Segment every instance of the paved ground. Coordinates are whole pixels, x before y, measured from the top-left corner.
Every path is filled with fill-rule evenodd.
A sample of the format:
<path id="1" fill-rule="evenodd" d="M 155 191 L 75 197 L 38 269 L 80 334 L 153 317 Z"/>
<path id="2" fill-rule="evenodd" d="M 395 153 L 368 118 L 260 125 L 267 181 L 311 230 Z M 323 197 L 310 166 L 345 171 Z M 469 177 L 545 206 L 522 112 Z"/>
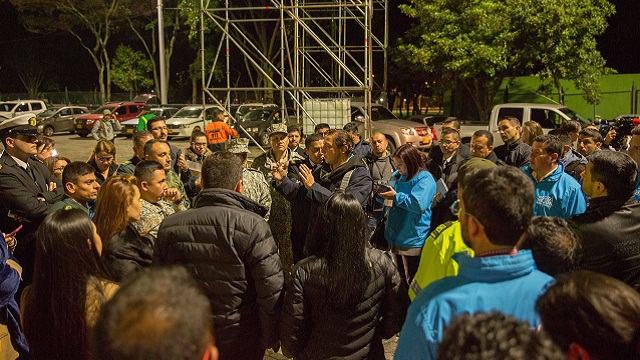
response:
<path id="1" fill-rule="evenodd" d="M 395 336 L 387 340 L 383 340 L 383 343 L 385 351 L 385 356 L 387 360 L 392 360 L 397 346 L 398 337 Z M 279 353 L 275 353 L 269 349 L 265 355 L 264 360 L 281 360 L 290 359 Z"/>
<path id="2" fill-rule="evenodd" d="M 57 141 L 55 147 L 59 154 L 69 158 L 74 161 L 87 161 L 96 142 L 92 137 L 82 138 L 77 135 L 61 134 L 57 134 L 52 137 Z M 116 158 L 118 162 L 122 162 L 133 156 L 132 145 L 132 139 L 118 137 L 115 141 L 117 151 Z M 397 345 L 397 337 L 383 341 L 387 359 L 393 359 L 393 354 Z M 280 353 L 275 353 L 269 350 L 265 355 L 264 360 L 282 360 L 289 359 Z M 181 148 L 189 146 L 188 139 L 171 140 L 172 144 Z M 250 158 L 252 159 L 261 154 L 263 152 L 255 145 L 250 146 L 251 153 Z"/>

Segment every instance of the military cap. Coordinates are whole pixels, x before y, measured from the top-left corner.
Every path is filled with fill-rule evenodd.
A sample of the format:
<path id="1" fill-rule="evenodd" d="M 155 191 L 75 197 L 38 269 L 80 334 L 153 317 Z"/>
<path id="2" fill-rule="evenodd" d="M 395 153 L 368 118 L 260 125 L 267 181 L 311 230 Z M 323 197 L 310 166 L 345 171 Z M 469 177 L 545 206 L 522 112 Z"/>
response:
<path id="1" fill-rule="evenodd" d="M 483 158 L 473 157 L 465 162 L 458 170 L 457 178 L 459 183 L 463 183 L 465 176 L 474 170 L 479 169 L 490 168 L 494 168 L 498 166 L 493 162 Z"/>
<path id="2" fill-rule="evenodd" d="M 269 137 L 270 137 L 274 134 L 278 133 L 282 133 L 286 135 L 288 134 L 287 127 L 285 124 L 281 123 L 275 123 L 277 124 L 272 124 L 267 130 Z"/>
<path id="3" fill-rule="evenodd" d="M 236 154 L 241 153 L 246 153 L 250 152 L 248 147 L 249 141 L 249 139 L 245 138 L 232 138 L 227 141 L 226 145 L 226 149 L 228 152 Z"/>
<path id="4" fill-rule="evenodd" d="M 36 125 L 36 119 L 35 115 L 31 114 L 25 114 L 7 120 L 1 123 L 0 124 L 0 136 L 8 136 L 20 134 L 27 135 L 37 135 L 38 133 Z"/>

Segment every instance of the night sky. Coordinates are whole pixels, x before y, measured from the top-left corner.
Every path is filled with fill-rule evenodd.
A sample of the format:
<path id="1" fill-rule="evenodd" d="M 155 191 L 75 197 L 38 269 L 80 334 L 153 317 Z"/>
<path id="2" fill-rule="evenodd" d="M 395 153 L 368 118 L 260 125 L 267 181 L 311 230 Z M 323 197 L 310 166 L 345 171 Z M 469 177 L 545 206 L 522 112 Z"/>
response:
<path id="1" fill-rule="evenodd" d="M 0 55 L 0 92 L 23 92 L 24 88 L 16 75 L 15 67 L 23 63 L 28 62 L 28 58 L 16 58 L 14 49 L 27 49 L 31 53 L 49 60 L 47 67 L 48 80 L 43 85 L 51 90 L 65 90 L 50 88 L 57 84 L 67 85 L 70 90 L 91 90 L 97 87 L 96 70 L 88 54 L 71 35 L 63 33 L 51 34 L 32 34 L 25 31 L 18 19 L 18 14 L 9 2 L 0 0 Z M 620 73 L 640 73 L 640 64 L 638 44 L 640 44 L 640 32 L 637 25 L 640 20 L 640 6 L 636 5 L 637 0 L 610 0 L 616 7 L 616 14 L 610 18 L 608 30 L 598 40 L 598 48 L 607 61 L 607 66 L 615 69 Z M 407 0 L 389 0 L 390 14 L 390 38 L 392 42 L 401 35 L 411 23 L 397 10 L 397 5 Z M 115 38 L 110 41 L 114 44 L 131 40 Z M 179 65 L 179 59 L 174 57 L 178 61 L 173 65 Z"/>

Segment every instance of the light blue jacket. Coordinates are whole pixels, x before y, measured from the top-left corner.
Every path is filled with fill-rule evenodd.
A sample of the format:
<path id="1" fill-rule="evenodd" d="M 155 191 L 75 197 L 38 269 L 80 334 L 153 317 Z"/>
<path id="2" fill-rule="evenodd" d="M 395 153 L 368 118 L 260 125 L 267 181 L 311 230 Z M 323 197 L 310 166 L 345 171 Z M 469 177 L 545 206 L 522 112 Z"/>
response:
<path id="1" fill-rule="evenodd" d="M 553 281 L 552 277 L 538 270 L 530 250 L 521 250 L 515 255 L 506 255 L 472 258 L 464 253 L 455 254 L 453 258 L 459 265 L 459 276 L 444 278 L 431 284 L 421 291 L 410 306 L 402 329 L 395 355 L 395 360 L 437 359 L 438 347 L 442 340 L 444 331 L 454 317 L 461 314 L 472 314 L 480 312 L 500 311 L 517 319 L 526 322 L 534 329 L 540 325 L 539 315 L 535 312 L 535 303 Z"/>
<path id="2" fill-rule="evenodd" d="M 393 172 L 392 180 L 397 180 L 393 187 L 396 192 L 392 207 L 390 208 L 385 226 L 385 237 L 388 243 L 397 247 L 404 248 L 421 248 L 423 245 L 429 232 L 432 212 L 431 209 L 432 200 L 436 193 L 436 184 L 432 175 L 428 171 L 420 170 L 409 182 L 406 175 L 400 175 L 398 171 Z"/>
<path id="3" fill-rule="evenodd" d="M 636 200 L 636 201 L 640 202 L 640 171 L 639 171 L 637 176 L 636 189 L 634 192 L 634 196 Z"/>
<path id="4" fill-rule="evenodd" d="M 558 168 L 548 177 L 538 182 L 534 179 L 530 165 L 526 165 L 522 169 L 534 183 L 535 190 L 533 216 L 547 216 L 560 217 L 566 219 L 574 215 L 585 213 L 587 205 L 585 196 L 582 191 L 581 186 L 574 178 L 564 172 L 564 166 L 558 163 Z"/>

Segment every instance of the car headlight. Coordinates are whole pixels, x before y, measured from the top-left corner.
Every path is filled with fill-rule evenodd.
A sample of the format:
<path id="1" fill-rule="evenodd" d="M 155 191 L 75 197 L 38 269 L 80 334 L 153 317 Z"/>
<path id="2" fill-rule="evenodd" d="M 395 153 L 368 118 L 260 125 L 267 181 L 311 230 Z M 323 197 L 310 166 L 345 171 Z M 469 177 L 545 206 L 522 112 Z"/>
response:
<path id="1" fill-rule="evenodd" d="M 415 130 L 412 128 L 401 128 L 401 131 L 403 135 L 415 135 Z"/>
<path id="2" fill-rule="evenodd" d="M 89 124 L 95 123 L 94 122 L 94 120 L 89 120 L 91 119 L 87 120 L 86 121 L 87 126 Z"/>

